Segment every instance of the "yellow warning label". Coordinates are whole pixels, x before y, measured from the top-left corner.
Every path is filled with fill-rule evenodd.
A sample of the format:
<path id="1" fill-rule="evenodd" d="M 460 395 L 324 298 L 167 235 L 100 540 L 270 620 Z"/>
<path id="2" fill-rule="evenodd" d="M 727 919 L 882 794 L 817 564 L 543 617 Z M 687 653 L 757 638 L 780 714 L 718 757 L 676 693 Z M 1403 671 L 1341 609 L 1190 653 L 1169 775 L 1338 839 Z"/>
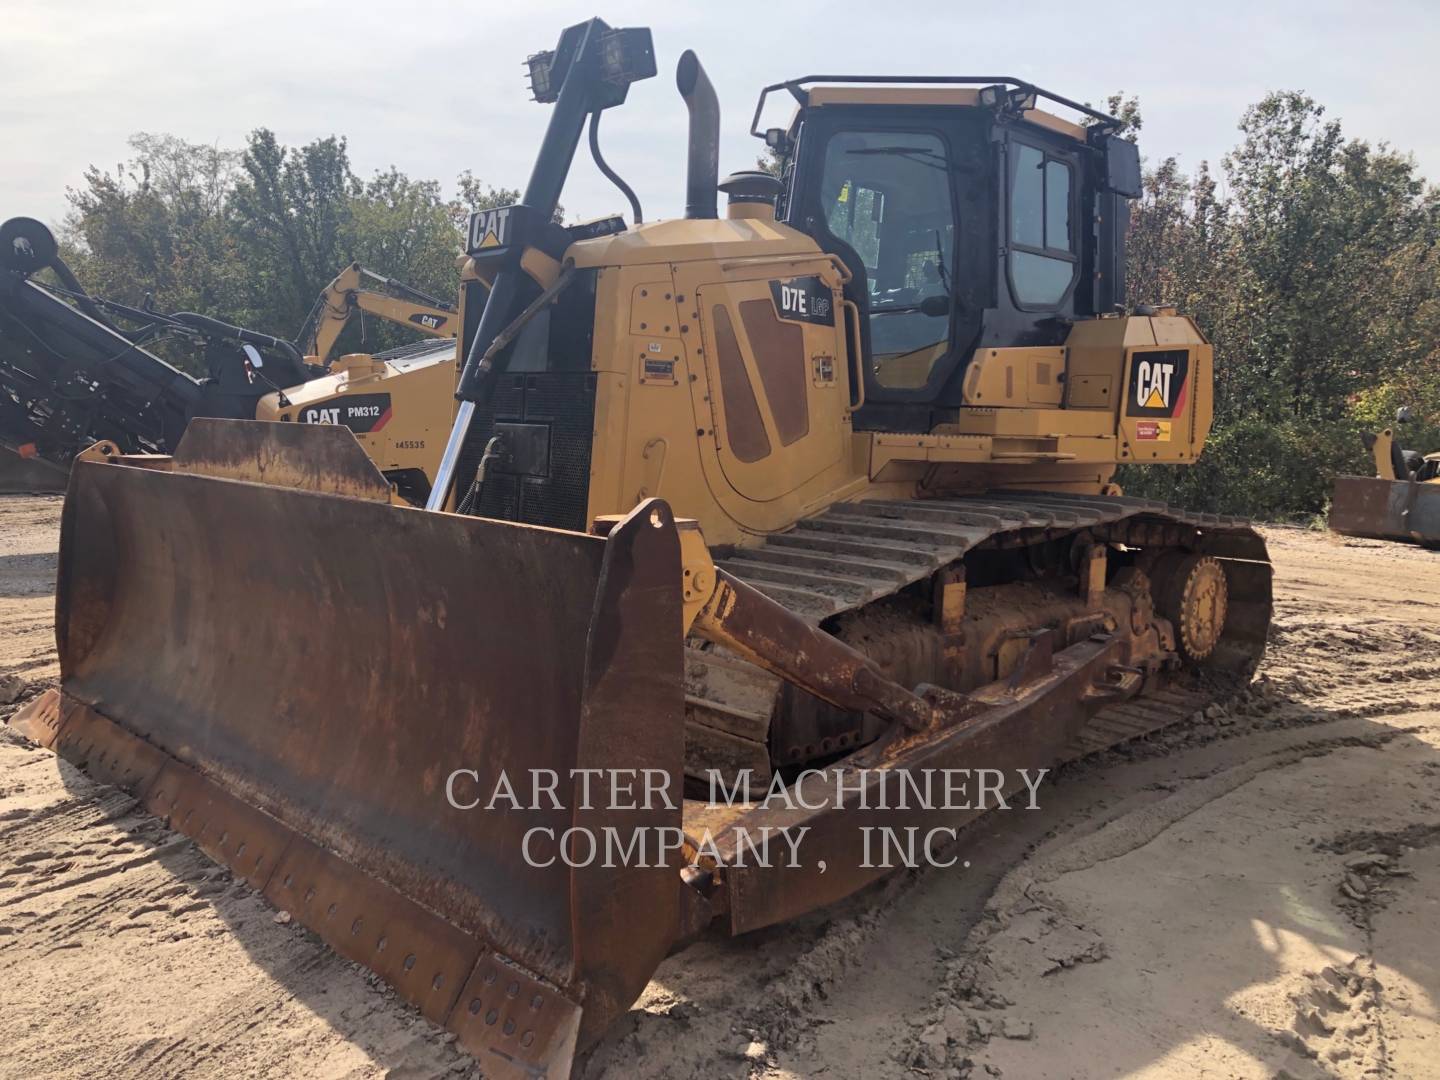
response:
<path id="1" fill-rule="evenodd" d="M 848 201 L 850 186 L 849 181 L 846 181 L 839 193 L 837 198 L 837 202 L 844 203 Z"/>

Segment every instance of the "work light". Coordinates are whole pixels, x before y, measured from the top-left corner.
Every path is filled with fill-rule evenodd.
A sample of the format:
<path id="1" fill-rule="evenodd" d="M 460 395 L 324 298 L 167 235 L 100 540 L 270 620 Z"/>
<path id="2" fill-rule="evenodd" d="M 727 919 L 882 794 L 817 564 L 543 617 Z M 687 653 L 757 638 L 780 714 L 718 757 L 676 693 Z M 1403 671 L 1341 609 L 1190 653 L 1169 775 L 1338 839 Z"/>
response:
<path id="1" fill-rule="evenodd" d="M 553 103 L 557 98 L 559 89 L 553 78 L 553 69 L 556 53 L 551 50 L 537 53 L 528 57 L 526 61 L 530 82 L 530 86 L 534 100 L 541 103 Z"/>
<path id="2" fill-rule="evenodd" d="M 622 85 L 652 77 L 656 74 L 656 69 L 651 32 L 647 27 L 611 29 L 605 32 L 601 38 L 600 61 L 602 77 L 610 82 Z"/>

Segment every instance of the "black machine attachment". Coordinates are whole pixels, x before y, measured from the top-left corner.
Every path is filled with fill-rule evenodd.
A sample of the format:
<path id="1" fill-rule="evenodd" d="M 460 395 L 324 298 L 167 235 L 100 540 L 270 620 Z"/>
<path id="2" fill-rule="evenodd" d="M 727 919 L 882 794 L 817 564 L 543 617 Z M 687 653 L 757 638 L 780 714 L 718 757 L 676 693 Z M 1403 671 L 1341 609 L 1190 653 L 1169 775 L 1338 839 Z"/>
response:
<path id="1" fill-rule="evenodd" d="M 298 384 L 316 375 L 290 342 L 191 312 L 165 314 L 146 307 L 136 308 L 90 295 L 60 257 L 55 239 L 45 224 L 30 218 L 13 218 L 0 225 L 0 445 L 66 467 L 75 455 L 99 440 L 113 441 L 124 453 L 172 453 L 189 420 L 195 416 L 254 418 L 257 399 L 268 393 Z M 178 338 L 198 350 L 208 375 L 198 379 L 169 364 L 146 347 L 163 338 Z M 53 285 L 32 279 L 44 269 L 55 275 Z"/>

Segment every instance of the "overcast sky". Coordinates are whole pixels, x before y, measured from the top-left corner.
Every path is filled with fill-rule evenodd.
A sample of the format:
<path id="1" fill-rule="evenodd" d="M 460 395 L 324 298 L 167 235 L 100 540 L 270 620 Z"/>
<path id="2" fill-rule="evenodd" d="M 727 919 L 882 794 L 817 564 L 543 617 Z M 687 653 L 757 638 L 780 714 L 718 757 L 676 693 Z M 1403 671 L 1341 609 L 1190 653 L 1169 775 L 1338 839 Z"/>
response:
<path id="1" fill-rule="evenodd" d="M 497 186 L 523 187 L 549 110 L 529 100 L 521 64 L 526 54 L 552 47 L 562 26 L 599 14 L 613 25 L 649 25 L 653 30 L 660 76 L 633 87 L 628 105 L 605 114 L 601 135 L 608 159 L 638 190 L 648 217 L 675 216 L 683 206 L 685 112 L 674 86 L 674 65 L 684 48 L 695 48 L 719 90 L 722 107 L 721 173 L 752 166 L 760 144 L 746 134 L 758 89 L 766 83 L 810 73 L 1012 74 L 1074 99 L 1099 102 L 1116 89 L 1138 94 L 1145 119 L 1140 149 L 1151 160 L 1175 154 L 1187 168 L 1232 148 L 1242 110 L 1271 89 L 1304 89 L 1343 121 L 1347 134 L 1413 152 L 1425 176 L 1440 182 L 1440 128 L 1435 111 L 1440 69 L 1440 0 L 1245 2 L 1222 0 L 1087 5 L 1067 2 L 828 2 L 812 5 L 750 0 L 705 3 L 431 0 L 325 2 L 282 0 L 0 0 L 0 218 L 23 214 L 56 222 L 65 211 L 64 189 L 79 184 L 87 164 L 110 167 L 127 157 L 127 136 L 143 130 L 236 148 L 254 127 L 269 126 L 289 145 L 334 133 L 347 136 L 353 167 L 363 176 L 393 164 L 412 177 L 438 179 L 452 192 L 456 175 L 467 168 Z M 626 206 L 581 152 L 563 198 L 568 217 L 592 217 Z"/>

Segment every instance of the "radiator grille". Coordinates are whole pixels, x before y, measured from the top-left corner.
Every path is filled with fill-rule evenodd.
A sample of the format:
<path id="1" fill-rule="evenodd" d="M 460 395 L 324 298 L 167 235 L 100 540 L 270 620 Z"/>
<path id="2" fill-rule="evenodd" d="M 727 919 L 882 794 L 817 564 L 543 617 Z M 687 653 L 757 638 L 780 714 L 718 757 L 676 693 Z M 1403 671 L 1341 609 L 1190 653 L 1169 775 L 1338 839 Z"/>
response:
<path id="1" fill-rule="evenodd" d="M 483 517 L 582 531 L 588 528 L 587 503 L 596 396 L 596 376 L 590 371 L 595 302 L 595 273 L 581 273 L 534 329 L 546 324 L 543 346 L 512 358 L 517 369 L 500 377 L 490 403 L 476 410 L 456 471 L 456 491 L 462 494 L 469 489 L 496 424 L 542 425 L 548 431 L 548 455 L 541 465 L 526 461 L 524 470 L 492 462 L 474 512 Z M 467 342 L 475 330 L 467 326 Z"/>
<path id="2" fill-rule="evenodd" d="M 503 375 L 488 409 L 477 409 L 456 475 L 462 491 L 469 487 L 496 423 L 544 424 L 549 430 L 549 453 L 544 475 L 523 475 L 493 464 L 489 469 L 476 513 L 480 516 L 580 531 L 588 527 L 586 516 L 595 401 L 595 376 L 587 371 Z"/>

